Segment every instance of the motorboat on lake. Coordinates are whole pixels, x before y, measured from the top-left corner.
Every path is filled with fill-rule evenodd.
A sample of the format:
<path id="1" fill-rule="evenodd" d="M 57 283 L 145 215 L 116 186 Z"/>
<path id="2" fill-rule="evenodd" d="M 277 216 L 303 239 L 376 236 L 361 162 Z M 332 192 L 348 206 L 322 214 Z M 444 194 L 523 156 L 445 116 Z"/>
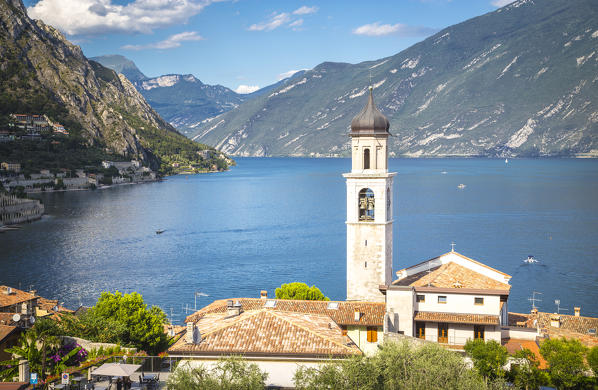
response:
<path id="1" fill-rule="evenodd" d="M 531 255 L 530 255 L 526 258 L 528 259 L 523 260 L 524 263 L 529 264 L 533 264 L 538 263 L 538 260 L 533 257 L 535 256 Z"/>
<path id="2" fill-rule="evenodd" d="M 164 230 L 156 230 L 156 234 L 161 234 L 166 231 Z"/>
<path id="3" fill-rule="evenodd" d="M 463 189 L 467 186 L 464 184 L 459 184 L 457 187 L 460 189 Z"/>

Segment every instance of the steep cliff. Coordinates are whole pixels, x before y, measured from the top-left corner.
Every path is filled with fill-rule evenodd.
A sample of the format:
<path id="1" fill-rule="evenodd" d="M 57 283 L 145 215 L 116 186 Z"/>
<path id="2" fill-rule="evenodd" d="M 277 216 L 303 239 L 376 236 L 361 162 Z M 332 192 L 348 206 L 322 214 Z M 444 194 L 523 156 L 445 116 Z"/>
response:
<path id="1" fill-rule="evenodd" d="M 200 152 L 208 147 L 190 141 L 180 134 L 154 111 L 129 81 L 123 76 L 85 57 L 79 47 L 70 43 L 57 29 L 29 18 L 21 0 L 0 0 L 0 116 L 15 113 L 45 113 L 55 121 L 61 122 L 69 128 L 72 137 L 82 137 L 89 147 L 98 147 L 126 158 L 139 158 L 152 168 L 164 171 L 185 152 L 184 162 L 199 163 L 205 162 Z M 225 159 L 219 153 L 217 158 Z"/>

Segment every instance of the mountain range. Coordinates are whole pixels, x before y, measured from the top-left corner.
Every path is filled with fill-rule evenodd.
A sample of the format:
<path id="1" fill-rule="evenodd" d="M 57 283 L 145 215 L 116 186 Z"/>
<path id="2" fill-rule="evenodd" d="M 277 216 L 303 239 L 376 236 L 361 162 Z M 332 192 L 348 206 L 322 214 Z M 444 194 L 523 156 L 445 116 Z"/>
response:
<path id="1" fill-rule="evenodd" d="M 202 82 L 192 74 L 167 74 L 152 78 L 145 76 L 131 60 L 121 55 L 105 55 L 90 58 L 102 65 L 126 76 L 154 109 L 166 120 L 184 134 L 190 134 L 207 119 L 214 117 L 237 107 L 243 102 L 266 93 L 278 87 L 279 83 L 271 85 L 249 94 L 239 94 L 230 89 L 220 85 L 209 85 Z"/>
<path id="2" fill-rule="evenodd" d="M 80 138 L 84 143 L 72 143 L 97 152 L 114 154 L 123 159 L 138 159 L 154 169 L 167 173 L 173 171 L 172 167 L 185 165 L 205 169 L 225 169 L 230 162 L 226 157 L 205 145 L 193 142 L 179 133 L 156 113 L 127 78 L 85 57 L 79 47 L 71 43 L 57 30 L 41 21 L 30 19 L 21 0 L 0 0 L 0 117 L 4 122 L 10 113 L 35 113 L 48 115 L 53 121 L 63 123 L 71 133 L 65 143 Z M 78 146 L 69 153 L 87 153 Z M 15 143 L 14 148 L 20 148 L 21 144 Z"/>
<path id="3" fill-rule="evenodd" d="M 325 62 L 306 72 L 293 76 L 265 94 L 246 100 L 234 108 L 199 125 L 191 139 L 214 145 L 220 150 L 238 156 L 347 156 L 349 152 L 348 132 L 351 120 L 365 104 L 369 84 L 373 87 L 376 106 L 390 119 L 392 136 L 389 142 L 390 155 L 410 157 L 447 156 L 598 156 L 598 3 L 594 0 L 519 0 L 495 11 L 447 28 L 393 56 L 357 64 Z"/>

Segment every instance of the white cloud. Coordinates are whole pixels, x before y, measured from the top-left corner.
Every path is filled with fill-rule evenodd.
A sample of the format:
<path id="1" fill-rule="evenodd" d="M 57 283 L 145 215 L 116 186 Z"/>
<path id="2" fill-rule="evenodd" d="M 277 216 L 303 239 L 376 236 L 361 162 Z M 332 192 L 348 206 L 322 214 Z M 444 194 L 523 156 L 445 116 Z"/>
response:
<path id="1" fill-rule="evenodd" d="M 300 27 L 303 23 L 303 19 L 299 19 L 289 24 L 289 27 Z"/>
<path id="2" fill-rule="evenodd" d="M 274 13 L 269 21 L 251 25 L 249 28 L 249 31 L 269 31 L 273 30 L 290 22 L 291 19 L 288 13 Z"/>
<path id="3" fill-rule="evenodd" d="M 294 16 L 295 15 L 303 15 L 315 13 L 317 12 L 319 8 L 315 6 L 310 7 L 306 6 L 303 6 L 293 11 Z"/>
<path id="4" fill-rule="evenodd" d="M 245 85 L 239 85 L 235 90 L 236 93 L 243 94 L 248 94 L 256 91 L 260 89 L 260 87 L 256 85 L 255 86 Z"/>
<path id="5" fill-rule="evenodd" d="M 279 81 L 290 77 L 294 75 L 296 73 L 303 70 L 308 70 L 306 69 L 301 69 L 299 70 L 290 70 L 286 72 L 282 73 L 278 75 L 278 79 Z"/>
<path id="6" fill-rule="evenodd" d="M 206 6 L 210 4 L 211 0 L 135 0 L 128 4 L 124 5 L 113 3 L 113 0 L 41 0 L 27 9 L 29 16 L 36 19 L 40 19 L 49 24 L 70 35 L 90 35 L 112 33 L 149 33 L 158 28 L 185 23 L 190 17 L 199 13 Z"/>
<path id="7" fill-rule="evenodd" d="M 353 34 L 371 36 L 382 36 L 392 34 L 396 34 L 402 36 L 423 36 L 430 35 L 438 30 L 421 26 L 411 26 L 398 23 L 393 25 L 389 24 L 380 24 L 380 22 L 376 22 L 374 23 L 368 24 L 358 27 L 353 30 Z"/>
<path id="8" fill-rule="evenodd" d="M 511 3 L 515 1 L 516 0 L 495 0 L 491 1 L 491 4 L 496 7 L 502 7 Z"/>
<path id="9" fill-rule="evenodd" d="M 189 31 L 173 35 L 164 40 L 156 42 L 143 45 L 128 45 L 122 46 L 122 49 L 131 50 L 158 49 L 169 49 L 179 47 L 181 46 L 181 42 L 188 41 L 198 41 L 203 39 L 197 32 L 193 31 Z"/>

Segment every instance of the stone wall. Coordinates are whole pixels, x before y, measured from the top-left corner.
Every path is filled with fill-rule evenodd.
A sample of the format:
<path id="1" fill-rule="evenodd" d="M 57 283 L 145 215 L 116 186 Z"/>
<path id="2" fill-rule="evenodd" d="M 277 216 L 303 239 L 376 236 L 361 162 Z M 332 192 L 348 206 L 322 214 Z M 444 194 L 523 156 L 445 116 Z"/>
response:
<path id="1" fill-rule="evenodd" d="M 39 200 L 29 199 L 22 199 L 12 195 L 0 194 L 0 225 L 8 225 L 22 223 L 40 219 L 44 212 L 44 207 Z"/>

